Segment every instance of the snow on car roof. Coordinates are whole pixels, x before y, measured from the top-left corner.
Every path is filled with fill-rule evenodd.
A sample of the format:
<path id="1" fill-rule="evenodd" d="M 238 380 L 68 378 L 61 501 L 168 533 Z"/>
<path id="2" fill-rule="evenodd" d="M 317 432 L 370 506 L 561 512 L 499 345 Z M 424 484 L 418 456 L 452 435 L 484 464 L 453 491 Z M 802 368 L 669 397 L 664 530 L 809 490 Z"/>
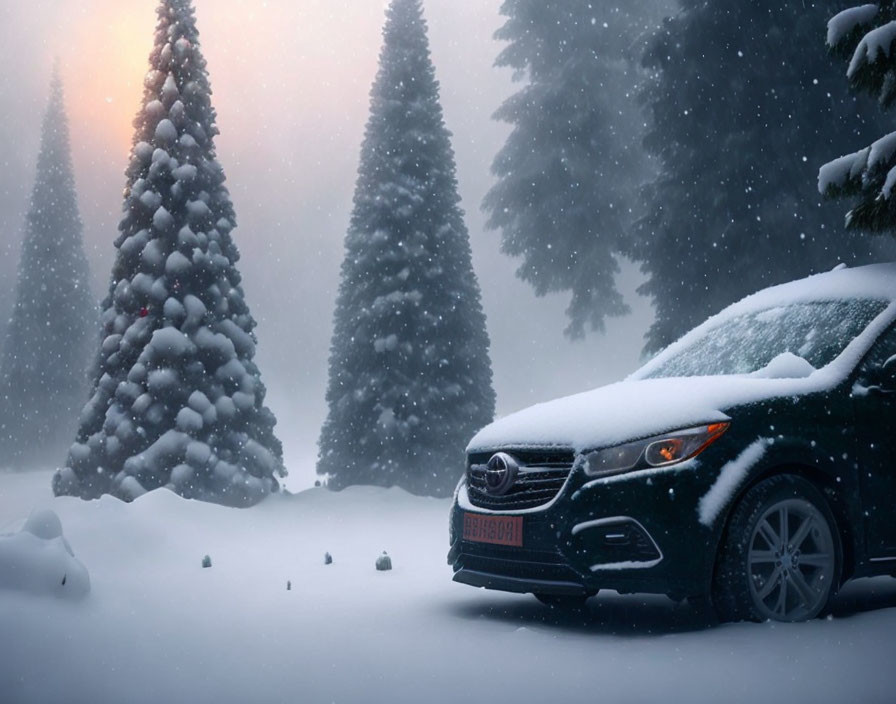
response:
<path id="1" fill-rule="evenodd" d="M 706 333 L 737 317 L 778 307 L 800 303 L 861 299 L 871 299 L 891 302 L 896 301 L 896 262 L 849 268 L 841 266 L 831 271 L 810 276 L 806 278 L 770 287 L 748 296 L 711 317 L 662 351 L 628 378 L 639 379 L 646 377 Z"/>

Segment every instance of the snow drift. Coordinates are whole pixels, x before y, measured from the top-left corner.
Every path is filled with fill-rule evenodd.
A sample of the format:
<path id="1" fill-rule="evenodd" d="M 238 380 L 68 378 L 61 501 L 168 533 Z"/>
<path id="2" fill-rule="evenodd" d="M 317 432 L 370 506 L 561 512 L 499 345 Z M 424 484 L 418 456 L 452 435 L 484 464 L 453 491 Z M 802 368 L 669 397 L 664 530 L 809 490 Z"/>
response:
<path id="1" fill-rule="evenodd" d="M 565 615 L 543 607 L 533 597 L 473 589 L 453 582 L 446 560 L 448 500 L 414 497 L 398 489 L 351 487 L 339 493 L 316 488 L 294 495 L 281 492 L 246 510 L 180 498 L 171 491 L 152 491 L 127 504 L 107 495 L 95 501 L 50 496 L 49 473 L 0 475 L 0 517 L 24 517 L 33 504 L 51 508 L 61 517 L 67 535 L 90 568 L 93 585 L 88 601 L 78 604 L 0 589 L 0 700 L 5 704 L 126 702 L 130 704 L 279 702 L 416 704 L 464 701 L 563 702 L 686 702 L 696 704 L 775 702 L 884 702 L 892 699 L 896 678 L 891 655 L 896 616 L 896 587 L 889 577 L 851 585 L 839 600 L 832 619 L 799 624 L 732 624 L 708 629 L 697 611 L 662 597 L 598 594 L 581 615 Z M 376 571 L 374 561 L 386 549 L 393 560 L 392 571 Z M 204 554 L 211 555 L 212 568 L 200 567 Z"/>
<path id="2" fill-rule="evenodd" d="M 20 531 L 10 535 L 0 536 L 0 589 L 18 590 L 37 595 L 50 595 L 61 598 L 76 600 L 84 597 L 90 592 L 90 581 L 87 569 L 75 557 L 71 547 L 63 535 L 61 520 L 52 510 L 34 510 Z"/>

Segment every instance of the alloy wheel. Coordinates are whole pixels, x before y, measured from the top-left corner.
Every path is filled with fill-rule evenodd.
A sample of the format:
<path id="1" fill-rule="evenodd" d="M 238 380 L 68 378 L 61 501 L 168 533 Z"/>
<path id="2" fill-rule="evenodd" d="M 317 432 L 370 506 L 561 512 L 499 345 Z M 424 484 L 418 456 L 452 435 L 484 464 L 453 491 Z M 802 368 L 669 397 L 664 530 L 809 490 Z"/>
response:
<path id="1" fill-rule="evenodd" d="M 816 617 L 828 601 L 834 582 L 836 563 L 836 551 L 835 542 L 828 522 L 820 510 L 810 502 L 799 498 L 789 498 L 777 502 L 768 507 L 756 522 L 750 535 L 747 556 L 747 571 L 750 593 L 756 611 L 765 618 L 781 621 L 801 621 Z"/>

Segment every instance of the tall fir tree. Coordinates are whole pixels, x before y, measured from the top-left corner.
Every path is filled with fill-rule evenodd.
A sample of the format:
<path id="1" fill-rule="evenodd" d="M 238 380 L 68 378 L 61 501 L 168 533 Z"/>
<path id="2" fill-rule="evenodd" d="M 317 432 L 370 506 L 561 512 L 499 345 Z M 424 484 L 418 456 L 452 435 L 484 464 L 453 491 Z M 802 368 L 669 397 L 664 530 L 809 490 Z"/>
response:
<path id="1" fill-rule="evenodd" d="M 57 467 L 74 432 L 78 411 L 84 403 L 88 388 L 88 359 L 97 334 L 97 309 L 90 293 L 88 261 L 85 256 L 70 148 L 69 128 L 64 105 L 63 88 L 57 65 L 51 82 L 49 103 L 43 120 L 40 150 L 21 251 L 14 307 L 7 327 L 0 370 L 0 466 L 17 467 L 50 463 Z"/>
<path id="2" fill-rule="evenodd" d="M 890 0 L 845 9 L 832 18 L 828 24 L 827 43 L 835 56 L 849 60 L 846 75 L 850 88 L 857 93 L 864 93 L 876 98 L 881 109 L 890 110 L 896 102 L 896 2 Z M 896 131 L 881 136 L 869 146 L 825 164 L 819 171 L 819 192 L 830 198 L 843 198 L 854 202 L 854 206 L 846 215 L 845 222 L 848 229 L 874 234 L 885 233 L 896 236 L 896 199 L 892 198 L 896 177 Z"/>
<path id="3" fill-rule="evenodd" d="M 505 0 L 500 10 L 508 19 L 494 36 L 509 43 L 498 56 L 496 66 L 511 67 L 517 80 L 527 80 L 520 90 L 505 101 L 493 117 L 514 127 L 491 166 L 497 181 L 483 200 L 490 228 L 501 229 L 503 252 L 522 259 L 516 275 L 533 286 L 538 296 L 553 292 L 570 292 L 567 335 L 580 338 L 588 329 L 603 330 L 605 317 L 622 315 L 629 310 L 616 288 L 617 255 L 627 250 L 627 234 L 637 202 L 637 188 L 649 173 L 647 158 L 641 147 L 642 123 L 634 93 L 639 77 L 629 49 L 643 31 L 656 0 L 631 0 L 618 6 L 586 0 L 547 3 L 542 0 Z"/>
<path id="4" fill-rule="evenodd" d="M 660 176 L 644 190 L 648 214 L 640 221 L 635 253 L 649 279 L 642 289 L 655 303 L 656 319 L 647 336 L 647 351 L 658 350 L 722 307 L 760 288 L 831 268 L 839 263 L 858 264 L 875 258 L 869 243 L 844 232 L 835 208 L 821 200 L 813 184 L 818 163 L 879 129 L 882 121 L 847 90 L 832 70 L 834 62 L 817 39 L 838 0 L 772 4 L 722 0 L 681 0 L 678 15 L 666 21 L 651 43 L 643 61 L 652 74 L 642 94 L 651 124 L 644 144 L 660 160 Z"/>
<path id="5" fill-rule="evenodd" d="M 236 222 L 222 169 L 215 157 L 216 114 L 210 102 L 211 91 L 191 0 L 161 0 L 141 110 L 135 120 L 135 133 L 109 293 L 102 306 L 103 339 L 96 363 L 93 392 L 81 416 L 76 442 L 69 451 L 67 466 L 53 477 L 54 493 L 92 498 L 107 492 L 129 501 L 146 491 L 165 486 L 184 496 L 236 506 L 251 505 L 279 487 L 276 477 L 285 474 L 280 444 L 273 432 L 275 417 L 263 404 L 265 391 L 255 362 L 255 323 L 246 304 L 236 265 L 239 255 L 231 235 Z"/>
<path id="6" fill-rule="evenodd" d="M 493 418 L 495 397 L 492 389 L 488 339 L 477 280 L 472 267 L 469 239 L 459 204 L 453 152 L 444 123 L 420 0 L 393 0 L 388 8 L 378 74 L 371 90 L 371 108 L 363 145 L 335 312 L 327 396 L 330 411 L 321 432 L 318 472 L 328 476 L 328 485 L 336 490 L 352 484 L 396 485 L 418 494 L 443 496 L 451 493 L 463 467 L 463 450 L 472 433 Z"/>

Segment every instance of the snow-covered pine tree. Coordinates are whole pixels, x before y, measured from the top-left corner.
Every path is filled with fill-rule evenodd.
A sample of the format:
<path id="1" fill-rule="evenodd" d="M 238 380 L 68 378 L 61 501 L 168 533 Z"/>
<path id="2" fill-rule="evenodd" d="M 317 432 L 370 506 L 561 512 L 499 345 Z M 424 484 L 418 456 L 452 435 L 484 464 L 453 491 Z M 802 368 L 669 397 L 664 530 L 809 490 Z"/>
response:
<path id="1" fill-rule="evenodd" d="M 891 0 L 848 8 L 835 15 L 828 24 L 827 44 L 835 55 L 849 60 L 846 76 L 851 90 L 873 96 L 883 110 L 890 110 L 896 101 L 896 2 Z M 896 235 L 896 199 L 892 198 L 896 177 L 896 132 L 890 132 L 858 152 L 845 155 L 822 166 L 818 176 L 818 191 L 830 198 L 846 198 L 856 203 L 845 217 L 846 226 L 851 230 Z"/>
<path id="2" fill-rule="evenodd" d="M 853 265 L 873 259 L 870 243 L 844 233 L 834 206 L 823 201 L 814 188 L 816 165 L 879 129 L 881 120 L 833 74 L 834 60 L 817 39 L 838 0 L 817 0 L 805 3 L 759 3 L 736 0 L 681 0 L 679 15 L 666 21 L 649 48 L 644 61 L 652 75 L 642 94 L 651 122 L 645 145 L 660 161 L 660 175 L 646 190 L 647 214 L 639 224 L 637 255 L 650 279 L 642 289 L 656 304 L 656 320 L 647 337 L 647 350 L 658 350 L 716 311 L 759 288 L 831 268 L 841 261 Z"/>
<path id="3" fill-rule="evenodd" d="M 463 449 L 472 433 L 493 418 L 495 397 L 492 389 L 488 339 L 477 280 L 472 267 L 469 239 L 459 204 L 453 152 L 442 113 L 420 0 L 393 0 L 388 8 L 378 74 L 371 90 L 371 111 L 365 134 L 334 319 L 327 398 L 330 411 L 321 432 L 318 472 L 329 477 L 328 487 L 339 489 L 353 484 L 396 485 L 418 494 L 443 496 L 451 493 L 463 468 Z"/>
<path id="4" fill-rule="evenodd" d="M 537 295 L 558 292 L 570 292 L 568 336 L 581 337 L 587 329 L 603 330 L 605 317 L 623 315 L 629 310 L 616 289 L 617 253 L 627 250 L 626 237 L 636 205 L 638 187 L 649 174 L 646 156 L 640 145 L 642 124 L 633 91 L 640 78 L 628 52 L 656 1 L 632 0 L 615 5 L 587 0 L 548 3 L 541 0 L 505 0 L 500 12 L 508 18 L 494 36 L 509 43 L 498 56 L 495 65 L 514 68 L 515 79 L 526 79 L 526 84 L 496 111 L 494 118 L 512 124 L 513 130 L 493 161 L 492 172 L 498 179 L 483 201 L 489 227 L 501 230 L 503 252 L 522 259 L 516 275 L 533 286 Z"/>
<path id="5" fill-rule="evenodd" d="M 236 506 L 251 505 L 279 487 L 275 476 L 285 474 L 280 444 L 273 432 L 275 417 L 263 404 L 265 390 L 253 359 L 255 351 L 254 321 L 246 305 L 236 265 L 239 256 L 231 234 L 236 223 L 222 168 L 216 160 L 213 139 L 217 132 L 206 63 L 201 53 L 191 0 L 161 0 L 149 72 L 145 79 L 143 107 L 135 120 L 135 134 L 108 298 L 104 301 L 101 321 L 104 333 L 96 364 L 93 393 L 81 415 L 80 427 L 66 466 L 53 477 L 54 492 L 91 498 L 107 492 L 127 500 L 164 485 L 181 495 Z"/>
<path id="6" fill-rule="evenodd" d="M 90 293 L 88 263 L 83 249 L 82 226 L 78 208 L 62 82 L 57 65 L 52 78 L 49 103 L 44 117 L 35 181 L 26 218 L 13 311 L 6 331 L 0 374 L 0 466 L 58 465 L 76 427 L 77 415 L 88 393 L 88 358 L 98 333 L 96 305 Z"/>

